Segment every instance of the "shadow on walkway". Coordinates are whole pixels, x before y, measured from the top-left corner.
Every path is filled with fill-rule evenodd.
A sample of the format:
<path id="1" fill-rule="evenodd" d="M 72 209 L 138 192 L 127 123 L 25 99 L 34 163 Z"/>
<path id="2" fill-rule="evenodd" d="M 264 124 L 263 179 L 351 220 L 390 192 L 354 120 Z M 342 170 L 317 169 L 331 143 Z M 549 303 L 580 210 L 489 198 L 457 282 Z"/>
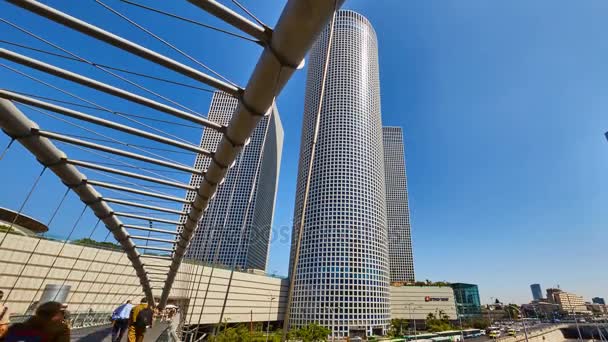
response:
<path id="1" fill-rule="evenodd" d="M 71 341 L 76 342 L 111 342 L 111 326 L 103 326 L 99 327 L 96 327 L 80 329 L 72 331 Z M 153 327 L 147 331 L 143 342 L 153 342 L 157 341 L 164 331 L 168 327 L 168 323 L 163 323 L 157 322 Z M 125 333 L 122 339 L 122 342 L 127 342 L 127 337 Z"/>
<path id="2" fill-rule="evenodd" d="M 100 327 L 80 329 L 72 331 L 72 336 L 71 341 L 86 342 L 100 341 L 107 342 L 111 341 L 111 326 L 103 326 Z"/>

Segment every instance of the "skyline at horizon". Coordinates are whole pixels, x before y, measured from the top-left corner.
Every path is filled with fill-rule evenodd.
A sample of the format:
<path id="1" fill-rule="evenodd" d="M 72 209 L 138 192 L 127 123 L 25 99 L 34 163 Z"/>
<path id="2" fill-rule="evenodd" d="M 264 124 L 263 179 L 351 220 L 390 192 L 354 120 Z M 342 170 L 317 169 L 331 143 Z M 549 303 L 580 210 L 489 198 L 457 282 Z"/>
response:
<path id="1" fill-rule="evenodd" d="M 415 265 L 418 278 L 479 284 L 482 304 L 497 296 L 502 302 L 528 302 L 531 298 L 529 284 L 538 283 L 545 289 L 559 284 L 566 291 L 582 295 L 590 301 L 592 297 L 607 297 L 608 277 L 596 271 L 592 263 L 601 263 L 608 234 L 605 228 L 608 216 L 604 207 L 608 200 L 608 145 L 603 133 L 608 129 L 607 102 L 602 90 L 608 89 L 608 70 L 602 63 L 608 56 L 608 46 L 600 36 L 608 27 L 601 17 L 608 12 L 608 5 L 597 1 L 575 6 L 563 1 L 551 2 L 552 14 L 544 13 L 550 1 L 501 3 L 476 0 L 463 5 L 451 0 L 442 6 L 422 1 L 370 4 L 360 0 L 351 0 L 343 8 L 357 10 L 371 21 L 378 35 L 383 125 L 403 127 L 404 132 Z M 289 239 L 283 239 L 282 227 L 291 228 L 302 115 L 305 71 L 297 72 L 277 100 L 286 132 L 273 232 L 268 271 L 286 274 Z M 219 48 L 213 49 L 198 46 L 190 48 L 196 55 L 239 83 L 244 84 L 260 51 L 214 40 L 217 35 L 196 33 Z M 15 148 L 0 163 L 4 177 L 21 180 L 10 184 L 0 197 L 0 206 L 16 209 L 21 199 L 11 195 L 24 189 L 39 169 L 17 170 L 32 164 L 31 156 L 18 156 Z M 82 46 L 83 36 L 73 33 L 59 39 L 66 29 L 38 18 L 22 24 L 56 39 L 73 50 L 116 64 L 118 56 L 101 44 Z M 87 5 L 68 7 L 60 1 L 45 2 L 151 46 L 158 46 L 102 11 L 97 18 Z M 272 27 L 282 6 L 248 1 L 246 5 Z M 171 89 L 165 92 L 204 112 L 211 98 Z M 172 23 L 157 30 L 181 46 L 189 46 L 190 39 L 180 34 L 183 27 Z M 2 68 L 0 87 L 26 91 L 30 85 Z M 15 21 L 24 12 L 6 3 L 0 5 L 6 18 Z M 51 209 L 26 207 L 25 213 L 45 221 Z M 130 7 L 116 6 L 148 25 L 152 21 Z M 4 24 L 0 33 L 16 41 L 22 38 Z M 176 3 L 165 7 L 185 13 L 191 6 Z M 66 232 L 72 221 L 59 221 L 56 232 Z M 91 99 L 108 98 L 91 91 L 84 92 Z M 212 21 L 205 14 L 192 13 L 206 21 Z M 0 145 L 8 143 L 6 135 L 0 135 Z M 184 133 L 191 140 L 196 140 L 197 133 Z M 150 70 L 162 75 L 167 71 L 156 68 Z M 43 128 L 52 121 L 40 119 Z M 91 70 L 70 65 L 68 69 Z M 247 61 L 237 63 L 236 54 Z M 49 202 L 58 195 L 48 193 Z M 572 247 L 573 238 L 582 242 Z M 18 167 L 6 169 L 7 162 Z"/>

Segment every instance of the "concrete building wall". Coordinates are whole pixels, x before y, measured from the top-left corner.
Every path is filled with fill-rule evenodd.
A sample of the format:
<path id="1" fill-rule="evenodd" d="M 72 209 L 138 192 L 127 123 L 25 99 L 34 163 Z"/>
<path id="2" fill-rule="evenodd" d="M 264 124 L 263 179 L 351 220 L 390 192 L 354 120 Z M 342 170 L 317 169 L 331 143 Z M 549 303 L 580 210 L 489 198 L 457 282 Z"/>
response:
<path id="1" fill-rule="evenodd" d="M 143 297 L 141 286 L 130 262 L 122 251 L 113 251 L 17 235 L 8 234 L 0 246 L 0 289 L 4 291 L 7 306 L 14 315 L 24 314 L 32 302 L 40 298 L 45 284 L 66 285 L 71 287 L 66 303 L 72 313 L 85 312 L 91 309 L 97 312 L 108 312 L 128 299 L 136 301 Z M 183 263 L 171 292 L 169 301 L 178 303 L 187 313 L 187 324 L 213 324 L 218 323 L 230 275 L 230 270 L 188 263 Z M 287 280 L 262 275 L 243 272 L 234 272 L 233 278 L 224 316 L 230 322 L 268 321 L 269 317 L 274 321 L 282 319 L 288 289 Z M 158 273 L 170 261 L 151 258 L 143 258 L 148 271 Z M 153 294 L 160 297 L 163 275 L 153 277 Z M 205 308 L 201 315 L 204 302 Z"/>
<path id="2" fill-rule="evenodd" d="M 390 286 L 391 304 L 391 318 L 424 320 L 430 312 L 437 316 L 440 310 L 444 312 L 452 320 L 457 319 L 456 306 L 453 291 L 451 287 L 428 286 Z"/>

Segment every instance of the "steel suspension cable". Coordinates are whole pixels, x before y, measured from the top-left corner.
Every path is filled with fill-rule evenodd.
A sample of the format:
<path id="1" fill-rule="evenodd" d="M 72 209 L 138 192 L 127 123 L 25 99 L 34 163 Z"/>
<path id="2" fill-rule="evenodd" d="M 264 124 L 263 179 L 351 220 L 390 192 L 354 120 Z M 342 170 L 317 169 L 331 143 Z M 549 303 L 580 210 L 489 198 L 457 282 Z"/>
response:
<path id="1" fill-rule="evenodd" d="M 171 84 L 202 91 L 207 92 L 214 92 L 215 90 L 192 85 L 181 82 L 176 81 L 163 78 L 116 67 L 105 64 L 94 62 L 92 60 L 92 63 L 98 66 L 109 69 L 137 76 Z M 2 43 L 45 54 L 69 60 L 81 63 L 88 64 L 81 59 L 76 58 L 52 52 L 47 50 L 36 48 L 22 44 L 0 39 L 0 43 Z"/>
<path id="2" fill-rule="evenodd" d="M 156 172 L 167 172 L 171 173 L 182 174 L 182 171 L 172 170 L 167 170 L 152 168 L 141 167 L 133 164 L 128 163 L 122 160 L 111 157 L 99 152 L 93 150 L 78 146 L 73 146 L 76 148 L 89 153 L 96 155 L 107 160 L 110 160 L 118 163 L 118 164 L 93 161 L 94 162 L 111 166 L 119 166 L 131 168 L 145 172 L 158 177 L 163 178 L 170 181 L 179 182 L 179 180 L 170 177 Z"/>
<path id="3" fill-rule="evenodd" d="M 6 303 L 6 299 L 7 300 L 19 281 L 37 249 L 40 243 L 44 238 L 39 236 L 37 241 L 33 247 L 26 260 L 24 263 L 24 266 L 20 271 L 15 281 L 6 295 L 4 303 Z M 49 220 L 46 225 L 47 227 L 51 227 L 50 226 L 60 209 L 71 189 L 67 188 L 64 194 L 61 198 L 59 203 L 53 212 Z M 28 304 L 31 305 L 35 299 L 35 297 L 32 297 L 32 301 Z"/>
<path id="4" fill-rule="evenodd" d="M 181 16 L 161 10 L 151 7 L 140 4 L 132 1 L 126 0 L 118 0 L 127 4 L 154 12 L 163 15 L 179 20 L 193 24 L 202 27 L 220 32 L 238 38 L 252 42 L 262 45 L 261 41 L 254 39 L 235 33 L 219 28 L 215 27 L 211 25 L 205 24 L 198 21 Z"/>
<path id="5" fill-rule="evenodd" d="M 240 231 L 237 244 L 237 249 L 232 262 L 228 284 L 224 298 L 219 320 L 217 327 L 220 327 L 224 315 L 229 293 L 231 288 L 234 272 L 237 264 L 237 260 L 241 251 L 241 247 L 244 242 L 242 241 L 247 227 L 247 219 L 251 207 L 253 203 L 257 183 L 260 172 L 262 156 L 266 143 L 266 141 L 270 125 L 272 124 L 271 120 L 273 120 L 274 110 L 270 110 L 270 115 L 265 119 L 268 121 L 266 125 L 261 147 L 260 148 L 260 158 L 258 158 L 250 192 L 248 198 L 243 221 Z M 280 76 L 281 72 L 279 71 L 277 78 L 277 83 Z"/>
<path id="6" fill-rule="evenodd" d="M 226 234 L 220 231 L 220 238 L 213 254 L 213 258 L 211 264 L 211 271 L 208 278 L 198 320 L 197 328 L 194 336 L 195 340 L 198 335 L 198 326 L 200 326 L 201 319 L 203 314 L 209 290 L 210 284 L 213 278 L 215 266 L 218 262 L 218 254 Z M 228 207 L 224 216 L 222 227 L 225 231 L 226 227 L 227 219 L 233 207 L 233 200 L 236 187 L 239 177 L 244 154 L 248 146 L 245 146 L 241 152 L 239 159 L 236 165 L 236 173 L 228 202 Z M 208 246 L 212 239 L 213 233 L 219 228 L 216 228 L 219 215 L 214 215 L 214 219 L 209 231 L 207 232 L 203 252 L 207 253 Z M 201 268 L 201 274 L 198 279 L 197 289 L 195 295 L 195 299 L 192 308 L 191 316 L 194 314 L 194 309 L 200 290 L 200 286 L 202 282 L 202 275 L 204 274 L 205 264 L 203 264 Z M 203 257 L 209 260 L 210 255 Z"/>
<path id="7" fill-rule="evenodd" d="M 97 107 L 80 104 L 74 102 L 56 99 L 42 96 L 34 94 L 11 90 L 12 92 L 29 97 L 36 98 L 59 103 L 66 104 L 78 107 L 85 108 L 93 110 L 100 111 L 112 114 L 115 114 L 114 112 L 104 109 Z M 182 123 L 174 122 L 166 120 L 151 118 L 145 116 L 133 114 L 117 111 L 116 113 L 119 113 L 124 116 L 137 118 L 151 121 L 183 127 L 191 128 L 200 130 L 202 128 L 199 126 L 191 125 Z"/>
<path id="8" fill-rule="evenodd" d="M 93 264 L 95 264 L 98 255 L 100 251 L 105 250 L 101 248 L 96 248 L 96 251 L 91 260 L 83 276 L 77 283 L 76 288 L 71 292 L 77 293 L 80 288 L 81 283 L 82 284 L 90 270 Z M 93 285 L 91 285 L 88 290 L 84 294 L 81 301 L 73 312 L 79 312 L 77 311 L 81 305 L 86 299 Z M 102 242 L 107 242 L 108 239 L 111 233 L 109 230 L 107 234 Z M 101 271 L 96 273 L 96 276 L 91 284 L 95 283 L 98 277 L 101 273 Z M 105 265 L 109 262 L 109 257 L 101 264 Z M 77 320 L 79 316 L 77 313 L 75 320 Z M 112 256 L 112 253 L 109 253 L 109 256 Z"/>
<path id="9" fill-rule="evenodd" d="M 288 299 L 283 322 L 283 335 L 282 339 L 285 340 L 290 323 L 290 313 L 299 259 L 301 243 L 303 235 L 310 185 L 312 176 L 312 172 L 315 155 L 320 124 L 321 111 L 325 95 L 326 82 L 329 69 L 330 58 L 333 41 L 336 12 L 338 7 L 338 1 L 334 0 L 334 11 L 329 26 L 329 33 L 327 51 L 325 58 L 321 82 L 320 93 L 317 110 L 315 118 L 315 125 L 311 149 L 311 154 L 308 166 L 302 209 L 300 213 L 300 221 L 298 225 L 294 257 L 290 262 L 294 262 L 291 268 Z M 332 326 L 332 336 L 335 336 L 334 333 Z"/>
<path id="10" fill-rule="evenodd" d="M 25 198 L 22 202 L 15 216 L 10 225 L 6 230 L 3 236 L 1 241 L 0 239 L 0 246 L 2 246 L 4 241 L 9 233 L 13 230 L 13 227 L 21 214 L 25 206 L 29 200 L 31 196 L 35 190 L 40 180 L 47 169 L 47 167 L 43 166 L 42 170 L 35 180 L 32 186 L 27 194 Z M 6 298 L 5 301 L 6 303 Z"/>
<path id="11" fill-rule="evenodd" d="M 101 110 L 105 111 L 124 118 L 129 121 L 133 122 L 155 131 L 163 134 L 167 136 L 183 142 L 189 143 L 188 141 L 178 136 L 174 135 L 162 130 L 136 120 L 124 115 L 120 112 L 114 111 L 104 107 L 94 102 L 85 99 L 79 96 L 51 84 L 33 76 L 4 64 L 0 63 L 0 67 L 2 67 L 25 77 L 51 88 L 61 92 L 67 95 L 97 107 Z"/>
<path id="12" fill-rule="evenodd" d="M 63 280 L 60 287 L 62 289 L 66 282 L 70 277 L 73 271 L 80 259 L 80 258 L 87 247 L 83 245 L 82 244 L 82 248 L 76 258 L 74 262 L 69 269 L 68 273 Z M 96 223 L 87 238 L 91 240 L 93 236 L 99 226 L 101 219 L 98 219 Z M 54 302 L 60 292 L 59 290 L 53 298 Z"/>
<path id="13" fill-rule="evenodd" d="M 0 152 L 0 161 L 2 160 L 9 150 L 10 148 L 13 144 L 15 140 L 16 139 L 11 137 L 10 141 L 9 142 L 5 148 L 3 150 L 1 154 Z"/>
<path id="14" fill-rule="evenodd" d="M 69 55 L 75 59 L 99 69 L 112 76 L 130 84 L 148 93 L 158 97 L 179 107 L 199 116 L 203 116 L 201 114 L 177 102 L 155 92 L 137 83 L 115 73 L 91 61 L 79 56 L 76 54 L 33 33 L 7 20 L 0 18 L 1 21 L 22 32 L 44 43 Z"/>
<path id="15" fill-rule="evenodd" d="M 98 285 L 99 290 L 95 294 L 91 302 L 92 303 L 98 303 L 98 298 L 100 294 L 104 289 L 104 287 L 110 283 L 109 279 L 110 279 L 112 275 L 119 274 L 124 274 L 130 265 L 127 262 L 126 265 L 122 265 L 123 267 L 121 272 L 117 273 L 116 270 L 121 265 L 120 261 L 122 258 L 124 253 L 120 253 L 119 260 L 113 263 L 111 272 L 104 272 L 103 271 L 103 265 L 107 265 L 109 261 L 115 252 L 122 252 L 119 250 L 114 251 L 109 251 L 108 257 L 97 274 L 93 282 L 91 283 L 90 287 L 91 289 L 94 285 Z M 98 277 L 103 273 L 104 273 L 108 276 L 101 283 L 97 283 Z M 108 294 L 113 287 L 114 283 L 112 283 L 112 284 L 108 290 Z M 107 296 L 107 292 L 105 297 Z"/>
<path id="16" fill-rule="evenodd" d="M 53 257 L 53 261 L 50 267 L 49 267 L 42 280 L 39 287 L 35 293 L 33 298 L 37 298 L 39 293 L 44 285 L 49 276 L 51 272 L 55 267 L 56 263 L 68 242 L 75 231 L 77 227 L 85 213 L 87 208 L 88 208 L 88 204 L 85 204 L 77 219 L 74 224 L 68 236 L 61 245 L 58 254 Z"/>
<path id="17" fill-rule="evenodd" d="M 216 76 L 231 84 L 233 86 L 237 88 L 241 88 L 239 86 L 214 70 L 191 56 L 178 48 L 159 36 L 150 31 L 116 10 L 104 3 L 100 0 L 93 0 L 97 3 L 111 12 L 154 38 L 178 53 L 193 62 L 202 67 Z"/>
<path id="18" fill-rule="evenodd" d="M 243 5 L 236 0 L 232 0 L 232 2 L 236 5 L 261 26 L 264 27 L 269 27 L 266 25 L 259 19 L 249 10 Z"/>
<path id="19" fill-rule="evenodd" d="M 238 162 L 237 166 L 236 175 L 234 176 L 234 180 L 228 203 L 228 208 L 224 216 L 224 221 L 221 227 L 225 230 L 226 228 L 228 217 L 231 212 L 233 207 L 234 197 L 236 186 L 240 177 L 241 167 L 243 163 L 244 156 L 249 146 L 245 146 L 241 152 Z M 227 234 L 220 234 L 220 239 L 216 247 L 215 254 L 213 258 L 212 268 L 209 276 L 201 309 L 201 313 L 199 316 L 198 325 L 200 325 L 201 320 L 204 310 L 206 302 L 208 295 L 210 284 L 212 280 L 215 269 L 215 265 L 220 261 L 218 259 L 219 255 L 219 251 Z M 217 219 L 219 215 L 215 215 L 214 222 L 214 227 L 217 223 Z M 247 212 L 243 217 L 244 222 L 248 221 L 247 220 Z M 252 187 L 256 186 L 255 185 L 255 176 L 252 182 Z M 221 316 L 220 319 L 220 323 L 217 325 L 221 324 Z M 238 249 L 237 252 L 238 255 Z"/>
<path id="20" fill-rule="evenodd" d="M 93 134 L 107 139 L 123 146 L 132 148 L 136 150 L 150 155 L 151 156 L 179 165 L 184 166 L 189 166 L 177 161 L 159 154 L 154 153 L 122 141 L 101 133 L 97 131 L 75 123 L 61 117 L 59 117 L 46 111 L 26 104 L 21 104 L 32 110 L 40 113 L 44 115 L 78 128 L 86 131 Z M 75 144 L 68 143 L 67 144 L 73 145 Z"/>
<path id="21" fill-rule="evenodd" d="M 191 287 L 190 292 L 188 296 L 189 298 L 193 299 L 192 303 L 189 308 L 190 314 L 186 313 L 190 318 L 194 315 L 196 304 L 198 300 L 200 287 L 200 283 L 202 282 L 202 278 L 204 274 L 205 263 L 199 261 L 195 269 L 194 277 L 194 281 L 191 282 Z M 212 227 L 210 232 L 208 232 L 207 237 L 211 238 L 211 237 L 215 231 L 215 227 Z M 210 240 L 211 239 L 205 239 L 203 247 L 201 250 L 205 250 Z M 203 314 L 202 307 L 199 315 Z M 194 292 L 194 287 L 197 287 L 196 292 Z M 195 285 L 198 284 L 198 286 Z M 190 332 L 187 333 L 190 334 Z"/>
<path id="22" fill-rule="evenodd" d="M 257 162 L 252 183 L 252 186 L 249 195 L 244 218 L 238 240 L 237 251 L 234 256 L 232 264 L 227 288 L 223 303 L 219 321 L 217 327 L 219 328 L 224 315 L 228 297 L 232 282 L 238 256 L 240 252 L 243 236 L 246 229 L 247 217 L 252 204 L 256 186 L 260 172 L 262 158 L 260 157 Z M 273 99 L 270 114 L 267 118 L 267 123 L 263 137 L 262 144 L 260 148 L 260 156 L 262 156 L 266 143 L 269 128 L 272 123 L 274 112 L 273 108 L 276 102 L 276 95 Z M 278 85 L 281 78 L 281 74 L 283 70 L 283 66 L 281 66 L 277 75 L 273 89 L 273 94 L 276 94 Z M 214 336 L 216 331 L 214 328 Z"/>
<path id="23" fill-rule="evenodd" d="M 164 148 L 155 147 L 147 145 L 133 144 L 129 143 L 129 146 L 132 146 L 140 148 L 163 152 L 188 155 L 191 156 L 196 154 L 195 152 L 176 150 Z M 96 138 L 75 134 L 62 133 L 66 136 L 81 139 L 86 139 L 90 141 L 104 142 L 105 143 L 119 145 L 119 143 L 109 139 Z"/>
<path id="24" fill-rule="evenodd" d="M 110 300 L 111 296 L 116 294 L 112 293 L 114 292 L 117 285 L 120 286 L 124 285 L 122 282 L 118 281 L 114 281 L 110 283 L 109 281 L 105 281 L 105 285 L 109 284 L 110 285 L 108 291 L 104 294 L 102 296 L 99 300 L 98 302 L 97 298 L 97 294 L 93 301 L 95 303 L 101 303 L 103 304 Z M 109 275 L 107 279 L 114 275 L 125 275 L 126 273 L 130 268 L 130 266 L 128 262 L 122 266 L 124 266 L 121 272 L 117 273 L 113 272 Z M 102 286 L 100 289 L 100 294 L 103 289 L 103 287 Z"/>

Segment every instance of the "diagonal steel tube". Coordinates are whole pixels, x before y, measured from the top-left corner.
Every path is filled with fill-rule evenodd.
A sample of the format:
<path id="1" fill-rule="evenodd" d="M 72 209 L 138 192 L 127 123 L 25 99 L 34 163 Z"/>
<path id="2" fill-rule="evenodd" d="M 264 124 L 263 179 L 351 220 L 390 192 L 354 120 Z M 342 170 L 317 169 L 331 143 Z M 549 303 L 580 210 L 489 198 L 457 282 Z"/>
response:
<path id="1" fill-rule="evenodd" d="M 86 182 L 92 185 L 109 189 L 117 190 L 126 192 L 133 193 L 145 196 L 157 198 L 170 201 L 187 204 L 190 202 L 180 197 L 171 196 L 160 193 L 141 190 L 123 186 L 105 182 L 94 180 L 87 179 Z"/>
<path id="2" fill-rule="evenodd" d="M 216 79 L 197 70 L 135 43 L 74 17 L 46 5 L 38 1 L 28 0 L 8 0 L 8 2 L 51 20 L 109 44 L 172 70 L 190 78 L 191 78 L 235 96 L 240 92 L 239 88 L 220 80 Z"/>
<path id="3" fill-rule="evenodd" d="M 224 179 L 228 170 L 228 166 L 232 164 L 275 99 L 301 62 L 321 31 L 329 21 L 335 10 L 341 6 L 343 0 L 328 1 L 324 0 L 289 0 L 280 17 L 270 40 L 262 54 L 242 95 L 239 99 L 239 103 L 219 143 L 210 165 L 199 186 L 193 203 L 183 225 L 181 236 L 177 241 L 170 271 L 158 306 L 162 308 L 166 305 L 174 281 L 189 244 L 200 220 L 218 186 Z"/>
<path id="4" fill-rule="evenodd" d="M 148 216 L 139 215 L 121 212 L 113 212 L 113 215 L 130 218 L 143 220 L 146 221 L 150 221 L 164 223 L 179 226 L 181 223 L 178 221 L 176 221 L 164 219 Z"/>
<path id="5" fill-rule="evenodd" d="M 200 124 L 206 127 L 220 131 L 224 130 L 222 126 L 204 118 L 144 97 L 110 85 L 55 66 L 0 47 L 0 57 L 50 74 L 118 97 L 143 105 L 174 116 L 179 118 Z"/>
<path id="6" fill-rule="evenodd" d="M 129 237 L 133 240 L 143 240 L 159 242 L 166 243 L 170 243 L 172 244 L 176 241 L 172 240 L 159 238 L 153 237 L 138 236 L 132 235 Z M 150 274 L 150 272 L 147 273 Z"/>
<path id="7" fill-rule="evenodd" d="M 155 228 L 150 228 L 145 226 L 131 225 L 127 224 L 123 224 L 122 226 L 123 228 L 139 230 L 144 231 L 154 232 L 166 234 L 175 235 L 179 235 L 179 233 L 175 231 L 166 230 Z"/>
<path id="8" fill-rule="evenodd" d="M 211 152 L 194 145 L 178 141 L 145 131 L 87 114 L 64 107 L 42 101 L 26 96 L 9 91 L 0 89 L 0 97 L 51 111 L 80 120 L 88 122 L 144 138 L 193 152 L 211 156 Z"/>
<path id="9" fill-rule="evenodd" d="M 89 162 L 79 160 L 71 159 L 66 159 L 66 163 L 74 165 L 79 166 L 86 168 L 104 172 L 111 173 L 123 176 L 142 180 L 150 182 L 169 186 L 189 190 L 195 190 L 195 187 L 188 185 L 188 184 L 161 179 L 121 170 L 104 166 L 97 164 Z"/>
<path id="10" fill-rule="evenodd" d="M 103 197 L 103 198 L 106 202 L 129 206 L 140 208 L 169 213 L 180 215 L 184 215 L 185 213 L 179 210 L 176 210 L 162 207 L 147 205 L 139 203 L 128 201 L 112 198 L 107 197 Z"/>
<path id="11" fill-rule="evenodd" d="M 120 220 L 112 214 L 113 210 L 106 202 L 102 200 L 102 196 L 90 185 L 82 181 L 87 178 L 72 165 L 65 163 L 66 156 L 47 138 L 32 134 L 32 130 L 38 129 L 37 125 L 27 118 L 14 104 L 7 100 L 0 98 L 0 127 L 10 136 L 16 139 L 37 158 L 39 162 L 46 166 L 77 194 L 82 202 L 87 203 L 96 216 L 103 221 L 105 225 L 112 233 L 127 255 L 139 279 L 148 300 L 152 303 L 154 299 L 148 278 L 139 253 Z"/>
<path id="12" fill-rule="evenodd" d="M 67 143 L 85 147 L 121 156 L 149 163 L 171 168 L 189 173 L 198 174 L 204 173 L 201 170 L 169 162 L 164 161 L 130 152 L 113 148 L 79 139 L 68 137 L 64 135 L 43 130 L 33 129 L 32 134 L 55 140 L 61 141 Z"/>
<path id="13" fill-rule="evenodd" d="M 247 34 L 263 42 L 267 42 L 271 35 L 271 31 L 251 21 L 218 2 L 214 0 L 188 0 L 189 2 L 238 29 Z"/>

